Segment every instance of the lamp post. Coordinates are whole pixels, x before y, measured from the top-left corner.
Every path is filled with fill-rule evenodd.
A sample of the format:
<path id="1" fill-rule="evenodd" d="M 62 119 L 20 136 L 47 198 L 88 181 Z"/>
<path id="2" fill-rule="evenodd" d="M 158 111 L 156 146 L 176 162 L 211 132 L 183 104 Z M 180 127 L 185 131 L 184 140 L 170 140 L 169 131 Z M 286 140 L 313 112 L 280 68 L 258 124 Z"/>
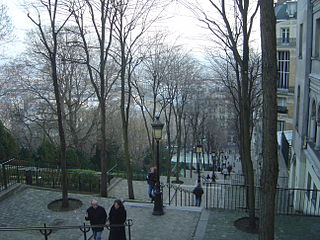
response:
<path id="1" fill-rule="evenodd" d="M 212 175 L 213 173 L 212 177 L 213 176 L 216 169 L 216 152 L 212 152 L 211 154 L 212 162 Z"/>
<path id="2" fill-rule="evenodd" d="M 197 160 L 197 168 L 198 180 L 198 184 L 201 185 L 200 172 L 200 160 L 202 152 L 202 146 L 203 145 L 199 144 L 196 146 Z"/>
<path id="3" fill-rule="evenodd" d="M 159 143 L 162 137 L 162 131 L 164 124 L 160 122 L 159 117 L 160 116 L 157 116 L 155 121 L 151 124 L 153 132 L 153 136 L 156 141 L 156 169 L 157 167 L 156 176 L 156 188 L 154 206 L 153 213 L 151 214 L 156 215 L 162 215 L 164 214 L 163 209 L 162 197 L 162 193 L 160 190 L 160 176 L 159 178 L 160 172 L 159 153 L 160 152 Z"/>

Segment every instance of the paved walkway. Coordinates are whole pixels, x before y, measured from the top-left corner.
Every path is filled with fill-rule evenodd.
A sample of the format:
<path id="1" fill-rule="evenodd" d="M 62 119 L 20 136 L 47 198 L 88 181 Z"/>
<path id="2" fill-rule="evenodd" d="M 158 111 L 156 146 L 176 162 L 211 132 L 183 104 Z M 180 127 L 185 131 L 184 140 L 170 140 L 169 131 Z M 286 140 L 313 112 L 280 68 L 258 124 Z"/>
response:
<path id="1" fill-rule="evenodd" d="M 43 226 L 43 222 L 50 226 L 73 226 L 83 224 L 85 211 L 93 198 L 97 199 L 100 204 L 105 207 L 108 212 L 113 203 L 113 199 L 102 198 L 90 195 L 74 194 L 69 194 L 69 197 L 80 199 L 84 205 L 77 210 L 65 212 L 53 212 L 46 207 L 52 200 L 61 198 L 61 193 L 55 191 L 43 190 L 28 187 L 23 190 L 13 194 L 0 202 L 0 227 L 25 226 Z M 190 208 L 186 209 L 182 208 L 165 207 L 163 216 L 152 216 L 153 204 L 146 204 L 125 202 L 128 219 L 133 219 L 132 236 L 133 240 L 163 240 L 192 239 L 201 213 L 201 208 Z M 23 240 L 44 239 L 39 232 L 33 231 L 25 232 L 0 232 L 0 239 L 11 240 Z M 49 235 L 49 240 L 79 240 L 83 238 L 80 230 L 59 230 Z M 105 229 L 103 239 L 107 239 L 108 232 Z"/>
<path id="2" fill-rule="evenodd" d="M 234 227 L 233 222 L 237 219 L 245 216 L 245 212 L 240 212 L 224 210 L 208 210 L 196 207 L 180 208 L 167 206 L 164 208 L 165 214 L 162 216 L 152 216 L 153 204 L 147 203 L 130 202 L 126 201 L 125 206 L 127 210 L 128 218 L 133 219 L 132 234 L 132 240 L 161 240 L 212 240 L 223 240 L 227 239 L 238 240 L 257 240 L 259 236 L 252 234 L 244 233 L 238 230 Z M 2 199 L 0 194 L 0 227 L 11 226 L 42 226 L 45 222 L 48 226 L 79 225 L 83 224 L 85 211 L 89 205 L 92 198 L 96 198 L 108 211 L 113 203 L 113 199 L 109 198 L 102 198 L 92 195 L 76 194 L 70 193 L 69 197 L 80 199 L 83 203 L 82 207 L 76 210 L 67 212 L 55 212 L 48 210 L 47 205 L 53 200 L 61 198 L 61 193 L 56 191 L 44 190 L 28 187 L 26 187 Z M 319 239 L 320 217 L 313 217 L 278 216 L 276 223 L 276 239 L 279 240 L 310 240 L 314 240 Z M 0 239 L 11 240 L 40 240 L 45 238 L 38 232 L 28 231 L 26 232 L 0 232 Z M 59 230 L 49 235 L 49 240 L 79 240 L 83 238 L 80 230 Z M 120 181 L 116 186 L 111 189 L 110 194 L 111 197 L 126 199 L 126 181 Z M 134 182 L 135 194 L 141 196 L 141 200 L 148 200 L 145 182 Z M 103 239 L 106 240 L 109 232 L 106 229 L 103 234 Z M 184 185 L 193 184 L 193 179 L 185 181 Z"/>

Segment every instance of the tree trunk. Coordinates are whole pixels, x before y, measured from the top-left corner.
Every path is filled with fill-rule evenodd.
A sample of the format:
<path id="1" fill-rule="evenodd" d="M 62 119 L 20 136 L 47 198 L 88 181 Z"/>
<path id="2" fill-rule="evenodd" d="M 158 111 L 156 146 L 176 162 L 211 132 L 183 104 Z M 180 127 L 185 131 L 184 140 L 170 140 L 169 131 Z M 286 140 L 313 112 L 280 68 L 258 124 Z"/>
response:
<path id="1" fill-rule="evenodd" d="M 66 209 L 69 205 L 68 198 L 68 185 L 67 180 L 66 159 L 66 145 L 63 120 L 61 105 L 61 100 L 59 88 L 58 78 L 56 70 L 57 69 L 56 62 L 56 52 L 55 49 L 51 60 L 52 77 L 56 102 L 58 121 L 59 136 L 60 142 L 60 158 L 62 173 L 62 207 Z M 57 44 L 56 42 L 56 38 L 54 38 L 55 42 L 55 46 Z"/>
<path id="2" fill-rule="evenodd" d="M 261 211 L 259 240 L 274 240 L 275 205 L 276 186 L 278 175 L 278 167 L 276 135 L 277 107 L 276 98 L 277 65 L 276 52 L 276 39 L 275 28 L 276 24 L 272 0 L 267 0 L 263 1 L 260 1 L 260 14 L 262 57 L 262 78 L 263 100 L 263 163 L 261 181 Z"/>
<path id="3" fill-rule="evenodd" d="M 106 140 L 106 115 L 105 102 L 104 98 L 101 102 L 100 108 L 101 116 L 101 135 L 102 137 L 101 142 L 102 140 L 101 147 L 100 155 L 101 167 L 101 178 L 100 189 L 100 193 L 102 197 L 106 197 L 108 196 L 107 187 L 107 160 L 106 145 L 107 147 Z"/>

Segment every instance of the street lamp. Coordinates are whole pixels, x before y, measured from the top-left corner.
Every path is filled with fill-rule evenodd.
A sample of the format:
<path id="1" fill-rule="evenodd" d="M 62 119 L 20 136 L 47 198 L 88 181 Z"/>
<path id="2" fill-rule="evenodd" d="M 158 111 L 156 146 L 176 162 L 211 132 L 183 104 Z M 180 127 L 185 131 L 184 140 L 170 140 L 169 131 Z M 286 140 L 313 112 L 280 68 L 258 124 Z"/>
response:
<path id="1" fill-rule="evenodd" d="M 196 146 L 197 160 L 197 166 L 198 180 L 198 184 L 201 184 L 200 173 L 200 160 L 202 152 L 202 146 L 203 145 L 199 144 Z"/>
<path id="2" fill-rule="evenodd" d="M 156 188 L 154 206 L 153 213 L 151 214 L 156 215 L 162 215 L 164 214 L 163 209 L 162 197 L 162 193 L 160 190 L 160 179 L 159 175 L 160 173 L 159 154 L 160 151 L 159 146 L 159 141 L 161 140 L 162 136 L 162 131 L 164 124 L 160 122 L 159 117 L 160 116 L 157 116 L 155 121 L 151 124 L 153 133 L 153 136 L 156 141 L 156 167 L 157 168 L 156 175 Z"/>

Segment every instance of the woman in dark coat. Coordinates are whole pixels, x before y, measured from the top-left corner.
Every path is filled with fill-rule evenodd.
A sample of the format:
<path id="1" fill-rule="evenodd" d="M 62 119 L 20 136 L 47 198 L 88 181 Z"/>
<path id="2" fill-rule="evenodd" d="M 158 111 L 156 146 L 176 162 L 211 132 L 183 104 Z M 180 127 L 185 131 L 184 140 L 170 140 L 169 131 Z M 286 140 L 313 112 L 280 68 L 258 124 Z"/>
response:
<path id="1" fill-rule="evenodd" d="M 126 238 L 125 230 L 125 226 L 111 226 L 113 225 L 120 224 L 120 225 L 125 223 L 126 219 L 126 211 L 121 201 L 122 200 L 115 200 L 113 205 L 110 210 L 109 215 L 110 229 L 109 240 L 125 240 Z"/>

